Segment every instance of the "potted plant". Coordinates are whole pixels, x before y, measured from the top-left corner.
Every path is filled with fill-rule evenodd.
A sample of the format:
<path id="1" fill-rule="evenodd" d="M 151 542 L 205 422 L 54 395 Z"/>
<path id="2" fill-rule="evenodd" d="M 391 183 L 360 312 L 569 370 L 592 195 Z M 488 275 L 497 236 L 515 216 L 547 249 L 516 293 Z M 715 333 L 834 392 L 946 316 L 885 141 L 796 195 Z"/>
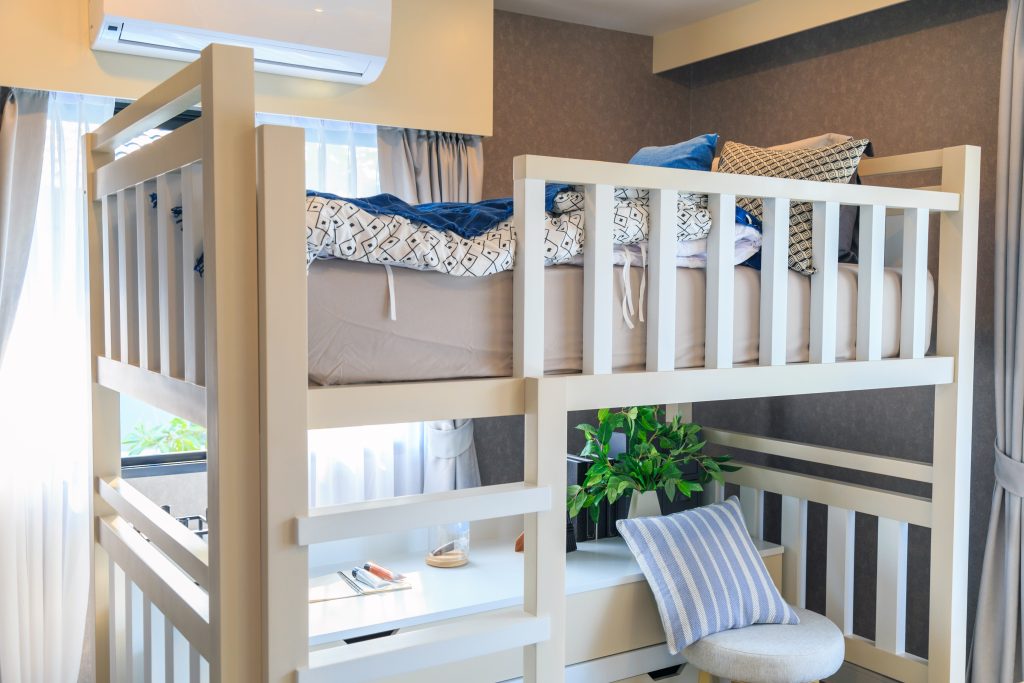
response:
<path id="1" fill-rule="evenodd" d="M 689 497 L 703 489 L 703 485 L 713 480 L 723 483 L 722 473 L 737 471 L 738 467 L 728 464 L 729 455 L 711 456 L 702 453 L 706 442 L 700 439 L 700 425 L 684 422 L 680 416 L 666 422 L 664 409 L 658 406 L 634 406 L 617 410 L 603 409 L 598 412 L 598 425 L 580 424 L 577 428 L 586 435 L 586 444 L 581 455 L 592 460 L 582 485 L 570 485 L 567 490 L 567 503 L 570 519 L 586 508 L 596 523 L 600 501 L 615 502 L 624 495 L 631 494 L 629 517 L 661 514 L 656 492 L 662 488 L 671 502 L 677 493 Z M 625 452 L 612 452 L 612 436 L 616 431 L 625 434 Z M 696 464 L 696 478 L 686 478 L 681 468 L 690 463 Z"/>

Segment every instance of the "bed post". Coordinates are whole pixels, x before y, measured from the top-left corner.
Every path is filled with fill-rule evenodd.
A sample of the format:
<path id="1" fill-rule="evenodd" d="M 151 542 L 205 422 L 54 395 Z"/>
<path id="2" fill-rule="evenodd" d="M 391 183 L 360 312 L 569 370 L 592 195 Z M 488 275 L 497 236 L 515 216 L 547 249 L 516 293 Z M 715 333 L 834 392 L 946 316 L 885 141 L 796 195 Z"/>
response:
<path id="1" fill-rule="evenodd" d="M 567 407 L 565 382 L 559 378 L 527 377 L 526 389 L 524 482 L 541 487 L 551 487 L 551 509 L 525 515 L 524 592 L 524 611 L 540 617 L 547 616 L 549 621 L 549 639 L 524 648 L 524 683 L 553 683 L 563 681 L 566 651 L 565 536 L 567 469 L 565 465 Z"/>
<path id="2" fill-rule="evenodd" d="M 980 155 L 979 147 L 963 146 L 943 149 L 941 190 L 961 195 L 960 210 L 940 213 L 939 268 L 937 294 L 937 355 L 952 357 L 955 362 L 953 383 L 935 387 L 933 459 L 932 516 L 928 668 L 929 681 L 964 682 L 966 671 L 967 580 L 972 430 Z"/>
<path id="3" fill-rule="evenodd" d="M 84 136 L 87 194 L 89 298 L 90 320 L 90 361 L 92 376 L 91 409 L 92 426 L 91 463 L 88 479 L 93 490 L 90 514 L 90 546 L 94 618 L 94 655 L 96 681 L 113 680 L 109 647 L 109 580 L 110 563 L 106 553 L 97 543 L 97 526 L 100 517 L 112 514 L 113 510 L 100 496 L 96 487 L 99 477 L 120 476 L 120 406 L 118 393 L 99 384 L 97 373 L 97 358 L 106 354 L 105 342 L 106 326 L 104 315 L 102 205 L 95 193 L 95 170 L 97 166 L 109 162 L 113 154 L 94 151 L 95 136 L 90 132 Z"/>
<path id="4" fill-rule="evenodd" d="M 295 519 L 308 513 L 307 389 L 308 379 L 307 318 L 307 283 L 302 242 L 304 235 L 304 141 L 302 129 L 261 125 L 257 130 L 259 255 L 261 462 L 263 473 L 263 587 L 266 680 L 275 683 L 291 681 L 295 671 L 308 664 L 308 547 L 296 543 Z"/>
<path id="5" fill-rule="evenodd" d="M 201 92 L 203 127 L 203 221 L 205 228 L 205 274 L 204 279 L 208 449 L 208 482 L 210 574 L 210 619 L 216 655 L 211 662 L 211 681 L 258 681 L 263 679 L 261 570 L 261 476 L 259 464 L 260 440 L 257 274 L 256 167 L 253 50 L 212 44 L 203 50 Z"/>

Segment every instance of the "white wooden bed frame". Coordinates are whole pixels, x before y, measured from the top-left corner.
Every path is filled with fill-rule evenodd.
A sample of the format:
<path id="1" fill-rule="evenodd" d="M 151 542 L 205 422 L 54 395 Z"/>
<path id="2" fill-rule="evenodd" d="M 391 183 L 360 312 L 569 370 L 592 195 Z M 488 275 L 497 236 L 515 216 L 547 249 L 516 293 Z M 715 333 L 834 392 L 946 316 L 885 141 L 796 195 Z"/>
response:
<path id="1" fill-rule="evenodd" d="M 303 135 L 298 129 L 254 125 L 252 56 L 248 50 L 213 45 L 192 63 L 87 136 L 94 426 L 96 655 L 98 680 L 150 681 L 154 668 L 188 681 L 362 681 L 471 660 L 482 662 L 468 680 L 488 680 L 487 663 L 501 651 L 522 647 L 524 681 L 562 681 L 566 647 L 564 504 L 567 411 L 637 403 L 689 406 L 701 401 L 927 385 L 936 387 L 932 464 L 708 429 L 711 442 L 931 484 L 929 499 L 754 465 L 733 474 L 752 533 L 761 535 L 764 490 L 783 495 L 784 596 L 795 605 L 804 603 L 807 501 L 828 504 L 827 614 L 847 633 L 847 660 L 904 681 L 964 681 L 967 558 L 979 170 L 979 149 L 962 146 L 861 162 L 863 177 L 937 169 L 942 184 L 925 189 L 827 184 L 532 156 L 515 159 L 515 218 L 519 236 L 514 285 L 514 377 L 488 379 L 328 387 L 308 387 L 303 212 Z M 307 597 L 308 547 L 315 543 L 459 520 L 474 520 L 524 514 L 526 533 L 524 603 L 519 609 L 470 617 L 367 642 L 309 650 Z M 523 482 L 309 510 L 306 429 L 500 414 L 526 416 Z M 208 427 L 208 545 L 199 540 L 120 478 L 119 397 L 122 392 Z M 573 182 L 587 187 L 583 374 L 544 377 L 542 224 L 544 181 Z M 611 374 L 611 205 L 613 186 L 653 187 L 646 372 Z M 674 203 L 677 190 L 709 194 L 714 221 L 709 239 L 706 368 L 674 370 Z M 737 195 L 765 196 L 760 364 L 732 368 L 733 206 Z M 785 362 L 788 200 L 814 201 L 815 273 L 812 282 L 811 361 L 794 365 Z M 838 211 L 840 204 L 861 205 L 861 254 L 856 361 L 835 362 Z M 904 652 L 908 524 L 932 528 L 928 661 Z M 876 640 L 870 642 L 852 633 L 854 512 L 879 516 Z M 903 215 L 902 357 L 881 360 L 881 287 L 886 211 Z M 939 214 L 936 355 L 926 355 L 931 333 L 925 326 L 929 213 Z M 121 159 L 112 159 L 117 145 L 201 102 L 203 116 Z M 182 182 L 182 234 L 146 201 L 150 191 L 166 197 L 173 182 Z M 201 288 L 192 273 L 193 258 L 205 251 L 205 273 Z M 591 667 L 588 681 L 612 674 Z M 436 680 L 422 672 L 410 680 Z"/>

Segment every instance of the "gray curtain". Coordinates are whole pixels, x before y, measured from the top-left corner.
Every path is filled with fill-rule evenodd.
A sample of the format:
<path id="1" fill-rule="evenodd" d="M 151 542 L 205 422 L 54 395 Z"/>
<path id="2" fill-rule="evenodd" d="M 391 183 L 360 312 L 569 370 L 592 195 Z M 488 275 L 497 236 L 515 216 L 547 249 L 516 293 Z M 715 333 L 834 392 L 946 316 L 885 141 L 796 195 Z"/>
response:
<path id="1" fill-rule="evenodd" d="M 424 434 L 423 493 L 478 487 L 481 483 L 474 439 L 474 427 L 472 419 L 430 421 L 424 424 Z"/>
<path id="2" fill-rule="evenodd" d="M 378 158 L 381 191 L 394 195 L 411 204 L 434 202 L 476 202 L 482 199 L 483 163 L 482 144 L 480 136 L 402 128 L 378 127 Z"/>
<path id="3" fill-rule="evenodd" d="M 0 364 L 2 362 L 14 320 L 29 258 L 40 183 L 47 122 L 48 93 L 5 88 L 0 88 Z"/>
<path id="4" fill-rule="evenodd" d="M 1024 293 L 1024 153 L 1024 0 L 1009 0 L 1004 35 L 1000 97 L 995 239 L 995 407 L 997 426 L 995 449 L 995 485 L 981 579 L 972 662 L 972 680 L 978 683 L 1011 683 L 1022 679 L 1022 658 L 1021 559 L 1024 524 L 1021 501 L 1024 494 L 1024 319 L 1021 304 Z"/>

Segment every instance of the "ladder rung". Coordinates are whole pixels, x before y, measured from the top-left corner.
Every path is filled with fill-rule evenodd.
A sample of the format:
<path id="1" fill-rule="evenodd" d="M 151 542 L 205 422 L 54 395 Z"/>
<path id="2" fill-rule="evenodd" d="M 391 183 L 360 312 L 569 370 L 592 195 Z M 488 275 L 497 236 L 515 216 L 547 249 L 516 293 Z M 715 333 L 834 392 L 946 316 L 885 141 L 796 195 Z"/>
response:
<path id="1" fill-rule="evenodd" d="M 458 522 L 489 519 L 545 511 L 551 508 L 551 492 L 549 488 L 519 482 L 451 491 L 381 499 L 351 504 L 311 509 L 308 515 L 297 518 L 298 544 L 304 545 L 406 530 L 411 526 L 422 527 Z"/>

